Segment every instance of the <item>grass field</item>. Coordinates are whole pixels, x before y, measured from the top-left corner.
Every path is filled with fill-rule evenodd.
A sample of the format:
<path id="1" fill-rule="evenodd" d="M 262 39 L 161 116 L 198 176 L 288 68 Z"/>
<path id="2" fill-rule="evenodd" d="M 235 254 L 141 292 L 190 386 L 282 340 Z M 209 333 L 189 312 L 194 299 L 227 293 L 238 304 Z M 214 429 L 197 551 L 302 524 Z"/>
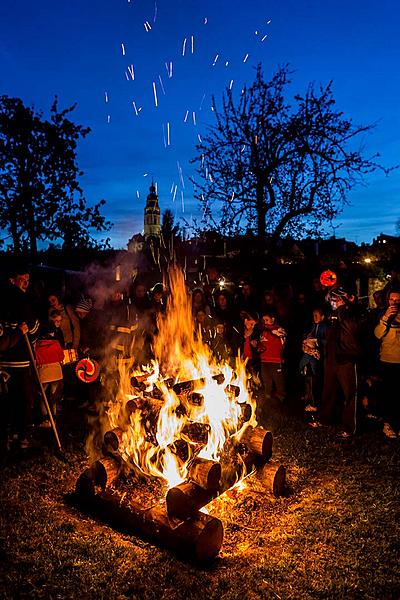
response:
<path id="1" fill-rule="evenodd" d="M 209 565 L 202 567 L 186 562 L 172 553 L 140 538 L 119 533 L 65 503 L 66 494 L 73 490 L 76 478 L 86 465 L 81 432 L 63 437 L 68 463 L 62 462 L 47 448 L 16 458 L 1 471 L 0 598 L 76 598 L 211 599 L 246 599 L 271 598 L 286 599 L 327 598 L 400 599 L 400 468 L 400 440 L 386 440 L 380 431 L 367 431 L 351 440 L 338 442 L 330 430 L 310 430 L 300 419 L 281 415 L 271 419 L 271 428 L 274 434 L 274 459 L 287 466 L 288 492 L 287 497 L 275 499 L 251 489 L 244 490 L 235 501 L 222 498 L 214 502 L 212 514 L 219 516 L 224 523 L 225 537 L 220 555 Z"/>

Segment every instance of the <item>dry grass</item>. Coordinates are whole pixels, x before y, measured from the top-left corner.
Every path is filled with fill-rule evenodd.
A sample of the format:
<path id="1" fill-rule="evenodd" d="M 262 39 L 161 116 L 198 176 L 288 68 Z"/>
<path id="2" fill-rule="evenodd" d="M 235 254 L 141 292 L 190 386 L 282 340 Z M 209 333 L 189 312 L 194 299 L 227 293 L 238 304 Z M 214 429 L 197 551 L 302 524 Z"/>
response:
<path id="1" fill-rule="evenodd" d="M 173 554 L 137 537 L 124 535 L 72 508 L 65 501 L 65 495 L 73 489 L 76 478 L 86 465 L 79 435 L 66 441 L 68 464 L 63 463 L 47 449 L 13 462 L 1 472 L 0 598 L 94 598 L 195 599 L 336 598 L 396 599 L 400 597 L 400 578 L 398 558 L 400 548 L 399 523 L 400 490 L 399 486 L 400 440 L 386 441 L 380 432 L 365 433 L 350 442 L 337 443 L 331 431 L 323 430 L 308 430 L 303 423 L 293 418 L 279 416 L 271 421 L 275 437 L 274 458 L 288 466 L 289 493 L 287 497 L 278 499 L 267 497 L 256 490 L 248 490 L 235 500 L 221 499 L 214 503 L 213 514 L 221 517 L 225 527 L 225 536 L 221 554 L 206 568 L 184 562 Z"/>

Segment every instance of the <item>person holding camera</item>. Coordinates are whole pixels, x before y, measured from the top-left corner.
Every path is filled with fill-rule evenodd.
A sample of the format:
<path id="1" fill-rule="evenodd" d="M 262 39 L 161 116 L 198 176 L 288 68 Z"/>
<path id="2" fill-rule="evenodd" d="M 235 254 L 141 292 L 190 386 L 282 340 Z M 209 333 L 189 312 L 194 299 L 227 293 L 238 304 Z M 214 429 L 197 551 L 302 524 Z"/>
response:
<path id="1" fill-rule="evenodd" d="M 398 392 L 400 379 L 400 288 L 397 290 L 393 289 L 388 291 L 388 304 L 386 309 L 374 331 L 375 336 L 380 342 L 380 367 L 383 383 L 382 414 L 384 422 L 383 433 L 390 438 L 395 438 L 399 435 L 400 425 L 400 400 Z"/>

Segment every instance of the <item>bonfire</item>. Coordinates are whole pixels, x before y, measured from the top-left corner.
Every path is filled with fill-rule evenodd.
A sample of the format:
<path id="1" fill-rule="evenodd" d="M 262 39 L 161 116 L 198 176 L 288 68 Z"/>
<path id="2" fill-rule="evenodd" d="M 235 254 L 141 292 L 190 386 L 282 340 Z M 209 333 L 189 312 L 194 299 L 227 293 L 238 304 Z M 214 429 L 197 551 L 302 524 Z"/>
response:
<path id="1" fill-rule="evenodd" d="M 153 349 L 154 357 L 150 365 L 134 369 L 135 359 L 120 361 L 118 365 L 118 392 L 108 403 L 105 414 L 97 419 L 86 448 L 94 463 L 80 476 L 76 487 L 79 498 L 107 519 L 151 537 L 178 550 L 189 552 L 199 560 L 209 559 L 217 554 L 222 544 L 223 528 L 221 521 L 208 513 L 207 505 L 257 472 L 275 495 L 282 494 L 285 477 L 285 468 L 269 463 L 272 452 L 272 433 L 257 425 L 255 401 L 250 390 L 245 361 L 238 355 L 234 365 L 217 362 L 198 332 L 194 331 L 191 304 L 182 271 L 172 268 L 169 273 L 170 294 L 166 314 L 160 315 Z M 100 456 L 95 454 L 100 431 L 102 440 Z"/>

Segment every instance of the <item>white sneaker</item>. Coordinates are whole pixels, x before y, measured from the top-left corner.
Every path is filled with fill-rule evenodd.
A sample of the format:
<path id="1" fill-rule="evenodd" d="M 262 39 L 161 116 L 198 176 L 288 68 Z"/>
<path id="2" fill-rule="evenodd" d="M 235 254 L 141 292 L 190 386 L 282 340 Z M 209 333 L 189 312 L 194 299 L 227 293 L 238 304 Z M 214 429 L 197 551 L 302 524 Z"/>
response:
<path id="1" fill-rule="evenodd" d="M 389 438 L 392 439 L 398 438 L 395 432 L 389 423 L 385 422 L 384 424 L 383 431 L 384 435 Z"/>

